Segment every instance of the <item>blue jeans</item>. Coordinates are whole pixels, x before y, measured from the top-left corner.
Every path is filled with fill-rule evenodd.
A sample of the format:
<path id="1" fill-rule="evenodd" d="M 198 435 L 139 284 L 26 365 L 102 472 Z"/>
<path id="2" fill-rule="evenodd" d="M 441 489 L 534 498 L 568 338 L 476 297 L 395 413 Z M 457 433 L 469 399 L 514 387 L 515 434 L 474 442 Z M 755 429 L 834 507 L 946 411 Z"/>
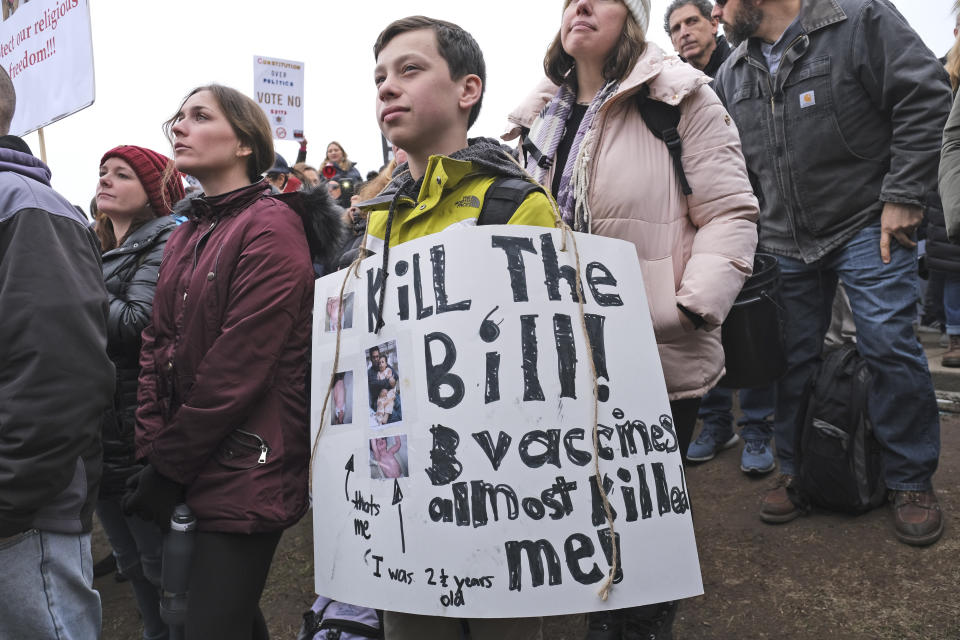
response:
<path id="1" fill-rule="evenodd" d="M 0 638 L 23 640 L 88 640 L 100 637 L 102 615 L 99 593 L 92 588 L 93 580 L 90 534 L 66 534 L 30 530 L 0 541 L 0 565 L 4 587 L 0 599 Z"/>
<path id="2" fill-rule="evenodd" d="M 155 524 L 134 516 L 124 516 L 118 500 L 102 499 L 97 502 L 97 514 L 110 542 L 120 572 L 129 578 L 143 622 L 143 640 L 166 640 L 169 636 L 169 629 L 160 617 L 159 612 L 162 547 L 162 533 Z"/>
<path id="3" fill-rule="evenodd" d="M 831 306 L 839 277 L 849 298 L 857 330 L 858 348 L 874 378 L 868 400 L 876 436 L 883 450 L 884 479 L 890 490 L 928 490 L 938 463 L 940 445 L 938 409 L 927 360 L 912 327 L 918 298 L 916 251 L 891 242 L 891 263 L 884 265 L 879 256 L 880 222 L 863 229 L 846 244 L 812 264 L 782 256 L 778 258 L 781 271 L 788 370 L 777 386 L 775 425 L 776 447 L 782 473 L 793 474 L 795 424 L 804 387 L 816 369 L 825 333 L 830 321 Z"/>
<path id="4" fill-rule="evenodd" d="M 772 431 L 770 419 L 774 413 L 775 386 L 739 390 L 740 408 L 743 416 L 736 422 L 742 429 L 743 437 L 758 437 L 769 438 Z M 700 405 L 699 418 L 706 424 L 714 425 L 724 431 L 733 432 L 733 418 L 732 411 L 734 390 L 715 386 L 704 397 Z"/>
<path id="5" fill-rule="evenodd" d="M 951 273 L 947 274 L 943 274 L 943 306 L 945 318 L 946 332 L 949 335 L 960 335 L 960 274 Z"/>

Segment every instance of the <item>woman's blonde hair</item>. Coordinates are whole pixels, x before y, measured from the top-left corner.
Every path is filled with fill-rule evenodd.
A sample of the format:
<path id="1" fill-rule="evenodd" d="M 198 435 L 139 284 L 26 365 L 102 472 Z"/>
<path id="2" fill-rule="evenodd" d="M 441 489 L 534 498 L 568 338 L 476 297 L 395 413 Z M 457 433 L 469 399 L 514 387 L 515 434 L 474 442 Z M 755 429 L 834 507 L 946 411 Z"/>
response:
<path id="1" fill-rule="evenodd" d="M 955 93 L 960 83 L 960 38 L 956 38 L 954 43 L 950 50 L 947 54 L 945 68 L 949 76 L 952 89 Z"/>
<path id="2" fill-rule="evenodd" d="M 945 68 L 949 76 L 952 89 L 955 94 L 960 84 L 960 38 L 955 38 L 955 42 L 946 56 Z M 955 27 L 960 27 L 960 0 L 955 0 L 953 12 L 957 15 L 955 25 Z"/>
<path id="3" fill-rule="evenodd" d="M 390 182 L 394 171 L 397 165 L 395 157 L 377 176 L 366 182 L 362 185 L 358 193 L 360 202 L 371 199 L 379 194 Z"/>
<path id="4" fill-rule="evenodd" d="M 630 73 L 646 47 L 644 32 L 636 21 L 632 12 L 628 10 L 622 33 L 615 47 L 608 55 L 603 68 L 603 75 L 606 80 L 622 80 Z M 559 85 L 566 82 L 576 91 L 576 74 L 571 72 L 575 66 L 575 60 L 563 48 L 559 29 L 544 57 L 544 71 L 551 81 Z M 571 0 L 564 0 L 564 10 L 570 4 Z"/>
<path id="5" fill-rule="evenodd" d="M 351 165 L 347 153 L 342 145 L 336 141 L 330 141 L 325 149 L 329 149 L 329 146 L 335 144 L 341 151 L 342 157 L 340 162 L 336 163 L 342 170 L 346 171 L 350 169 Z M 331 162 L 326 154 L 322 164 L 325 165 Z"/>

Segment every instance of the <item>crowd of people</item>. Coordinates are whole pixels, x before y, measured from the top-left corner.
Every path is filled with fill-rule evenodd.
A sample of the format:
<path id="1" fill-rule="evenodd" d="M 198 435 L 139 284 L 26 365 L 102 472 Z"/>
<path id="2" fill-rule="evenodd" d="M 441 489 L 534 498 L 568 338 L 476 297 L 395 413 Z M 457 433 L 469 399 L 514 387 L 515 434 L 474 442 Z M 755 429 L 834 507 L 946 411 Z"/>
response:
<path id="1" fill-rule="evenodd" d="M 171 637 L 158 605 L 162 541 L 176 506 L 186 503 L 198 521 L 182 638 L 269 638 L 259 602 L 280 536 L 308 512 L 309 427 L 307 389 L 315 278 L 379 253 L 387 277 L 390 247 L 452 227 L 477 225 L 482 199 L 504 178 L 532 183 L 505 222 L 577 231 L 630 241 L 636 249 L 684 465 L 707 461 L 742 438 L 741 470 L 752 475 L 779 472 L 760 504 L 759 518 L 769 524 L 785 524 L 803 513 L 795 497 L 795 428 L 803 390 L 817 367 L 841 282 L 872 379 L 869 402 L 897 539 L 916 547 L 935 543 L 943 533 L 943 517 L 932 482 L 940 454 L 938 409 L 927 361 L 916 337 L 918 277 L 917 230 L 927 220 L 932 269 L 945 272 L 939 301 L 951 347 L 943 364 L 960 367 L 960 271 L 935 260 L 960 244 L 960 106 L 950 110 L 960 68 L 960 42 L 942 62 L 886 0 L 673 0 L 662 19 L 678 57 L 647 41 L 650 0 L 564 0 L 558 30 L 543 59 L 545 76 L 510 114 L 502 140 L 466 136 L 480 112 L 487 81 L 483 53 L 467 30 L 448 22 L 416 15 L 390 23 L 374 42 L 377 126 L 394 147 L 394 160 L 365 182 L 341 144 L 330 141 L 319 169 L 306 163 L 306 138 L 292 167 L 274 151 L 270 125 L 255 101 L 217 83 L 190 90 L 165 124 L 170 155 L 128 144 L 104 151 L 96 186 L 94 225 L 50 187 L 50 171 L 9 128 L 17 103 L 12 81 L 0 70 L 0 418 L 0 563 L 18 585 L 0 597 L 0 637 L 92 639 L 101 634 L 100 600 L 92 585 L 91 530 L 94 510 L 108 535 L 117 568 L 131 583 L 147 640 Z M 787 366 L 784 376 L 768 387 L 737 390 L 718 386 L 725 370 L 720 328 L 751 271 L 757 251 L 775 256 L 780 270 Z M 385 611 L 384 630 L 387 639 L 460 638 L 465 627 L 473 640 L 541 639 L 541 618 L 446 618 Z M 671 639 L 676 601 L 591 614 L 587 640 Z M 367 355 L 371 411 L 382 426 L 400 411 L 397 364 L 375 347 Z M 372 461 L 386 478 L 408 473 L 400 439 L 371 444 Z M 332 421 L 344 421 L 347 380 L 338 379 Z M 658 131 L 650 112 L 674 115 L 674 125 Z M 733 395 L 739 394 L 741 434 L 735 434 Z"/>

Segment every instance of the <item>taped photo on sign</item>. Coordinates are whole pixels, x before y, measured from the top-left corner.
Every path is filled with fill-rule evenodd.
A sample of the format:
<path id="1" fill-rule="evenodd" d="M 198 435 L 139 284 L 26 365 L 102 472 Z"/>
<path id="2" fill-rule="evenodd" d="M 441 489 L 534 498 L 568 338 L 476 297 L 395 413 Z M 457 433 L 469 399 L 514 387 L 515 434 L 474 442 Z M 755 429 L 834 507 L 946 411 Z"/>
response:
<path id="1" fill-rule="evenodd" d="M 353 393 L 354 389 L 353 376 L 353 371 L 345 371 L 336 374 L 331 394 L 332 405 L 330 415 L 330 425 L 336 425 L 352 424 L 353 420 Z"/>
<path id="2" fill-rule="evenodd" d="M 366 350 L 367 364 L 367 374 L 370 410 L 370 420 L 369 424 L 371 428 L 381 429 L 388 425 L 398 424 L 402 419 L 401 399 L 399 383 L 400 377 L 399 371 L 396 341 L 389 341 Z"/>
<path id="3" fill-rule="evenodd" d="M 342 323 L 342 329 L 351 329 L 353 326 L 354 302 L 354 292 L 344 294 L 343 305 L 341 310 L 339 296 L 328 297 L 326 301 L 324 326 L 326 332 L 336 332 L 338 321 Z"/>
<path id="4" fill-rule="evenodd" d="M 370 478 L 376 480 L 393 479 L 409 476 L 408 452 L 406 435 L 397 435 L 399 436 L 373 438 L 369 440 L 370 460 Z"/>

